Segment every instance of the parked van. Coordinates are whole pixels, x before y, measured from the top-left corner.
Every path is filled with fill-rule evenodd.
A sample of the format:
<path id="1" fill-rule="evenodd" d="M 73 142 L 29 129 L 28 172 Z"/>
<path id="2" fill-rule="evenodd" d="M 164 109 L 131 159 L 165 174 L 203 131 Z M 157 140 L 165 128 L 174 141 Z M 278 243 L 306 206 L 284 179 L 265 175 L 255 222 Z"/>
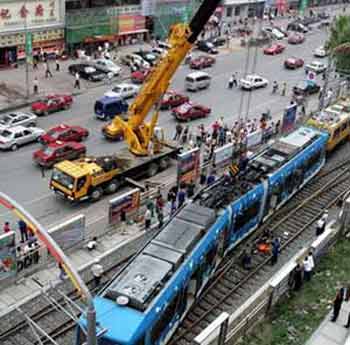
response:
<path id="1" fill-rule="evenodd" d="M 119 97 L 113 97 L 103 96 L 103 97 L 97 100 L 94 107 L 96 117 L 103 120 L 107 120 L 112 119 L 117 115 L 122 115 L 126 113 L 128 109 L 128 104 L 123 98 Z"/>
<path id="2" fill-rule="evenodd" d="M 185 80 L 185 86 L 186 90 L 196 91 L 202 89 L 207 88 L 210 86 L 211 78 L 207 73 L 199 71 L 188 74 Z"/>

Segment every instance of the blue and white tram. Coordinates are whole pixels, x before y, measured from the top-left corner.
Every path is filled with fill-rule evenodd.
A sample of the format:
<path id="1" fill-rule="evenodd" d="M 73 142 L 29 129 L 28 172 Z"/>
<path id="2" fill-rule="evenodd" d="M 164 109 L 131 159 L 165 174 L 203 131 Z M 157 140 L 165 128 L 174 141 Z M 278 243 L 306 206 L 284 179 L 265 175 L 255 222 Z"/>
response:
<path id="1" fill-rule="evenodd" d="M 99 339 L 99 345 L 150 345 L 165 344 L 169 339 L 193 302 L 200 294 L 204 286 L 227 251 L 232 249 L 236 244 L 253 231 L 265 219 L 283 204 L 297 191 L 319 172 L 325 162 L 325 151 L 328 135 L 315 129 L 302 127 L 289 135 L 278 140 L 250 161 L 247 170 L 234 184 L 222 179 L 199 194 L 193 202 L 184 206 L 164 227 L 158 235 L 150 241 L 116 278 L 94 300 L 97 313 L 98 326 L 106 330 Z M 77 333 L 77 345 L 84 344 L 85 338 L 86 319 L 82 316 Z"/>

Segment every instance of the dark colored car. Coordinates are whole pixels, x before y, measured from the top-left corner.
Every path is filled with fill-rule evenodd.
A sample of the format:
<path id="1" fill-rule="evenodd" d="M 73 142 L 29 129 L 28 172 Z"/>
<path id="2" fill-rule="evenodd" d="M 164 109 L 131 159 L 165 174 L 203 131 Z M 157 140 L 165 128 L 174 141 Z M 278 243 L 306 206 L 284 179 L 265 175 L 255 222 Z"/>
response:
<path id="1" fill-rule="evenodd" d="M 65 142 L 69 142 L 73 141 L 77 142 L 85 140 L 89 135 L 89 131 L 83 127 L 77 126 L 72 126 L 61 124 L 61 125 L 54 127 L 47 131 L 47 133 L 41 136 L 40 141 L 45 144 L 46 144 L 58 141 Z"/>
<path id="2" fill-rule="evenodd" d="M 212 54 L 218 54 L 218 51 L 214 44 L 209 41 L 203 40 L 197 42 L 197 46 L 198 50 Z"/>
<path id="3" fill-rule="evenodd" d="M 189 101 L 189 97 L 185 95 L 178 93 L 174 91 L 169 91 L 167 92 L 166 92 L 161 101 L 161 105 L 160 108 L 163 109 L 170 109 L 174 107 L 176 107 L 184 103 Z"/>
<path id="4" fill-rule="evenodd" d="M 185 121 L 195 120 L 194 119 L 207 117 L 210 114 L 211 110 L 210 108 L 198 104 L 194 104 L 190 102 L 187 102 L 174 109 L 171 114 L 178 120 Z"/>
<path id="5" fill-rule="evenodd" d="M 139 70 L 131 73 L 131 81 L 134 83 L 138 84 L 142 84 L 150 72 L 150 69 L 142 69 L 144 70 Z"/>
<path id="6" fill-rule="evenodd" d="M 55 94 L 57 95 L 50 95 L 36 102 L 32 103 L 31 108 L 34 113 L 38 115 L 47 115 L 50 113 L 57 112 L 55 111 L 65 110 L 69 109 L 73 102 L 73 97 L 70 95 L 59 95 Z"/>
<path id="7" fill-rule="evenodd" d="M 146 61 L 152 65 L 154 65 L 156 62 L 158 58 L 157 55 L 149 51 L 141 50 L 133 53 L 141 57 Z"/>
<path id="8" fill-rule="evenodd" d="M 309 31 L 307 27 L 301 23 L 299 22 L 291 22 L 293 23 L 289 23 L 287 27 L 287 30 L 292 31 L 296 31 L 302 33 L 307 33 Z"/>
<path id="9" fill-rule="evenodd" d="M 315 83 L 316 82 L 310 81 L 303 81 L 299 83 L 293 88 L 293 93 L 296 95 L 301 95 L 305 96 L 317 93 L 320 91 L 320 86 Z"/>
<path id="10" fill-rule="evenodd" d="M 286 59 L 284 63 L 285 68 L 290 69 L 294 69 L 302 67 L 304 64 L 304 63 L 303 59 L 294 57 L 292 57 L 287 59 Z"/>
<path id="11" fill-rule="evenodd" d="M 107 74 L 102 71 L 98 70 L 93 66 L 86 64 L 73 64 L 75 65 L 70 65 L 68 68 L 69 73 L 73 75 L 78 72 L 81 78 L 87 80 L 94 82 L 102 81 L 106 76 L 106 75 Z"/>
<path id="12" fill-rule="evenodd" d="M 216 37 L 212 39 L 210 39 L 210 42 L 216 47 L 224 46 L 226 44 L 227 40 L 225 37 L 222 37 L 218 36 L 220 37 Z"/>
<path id="13" fill-rule="evenodd" d="M 215 58 L 214 58 L 210 56 L 201 55 L 196 58 L 192 59 L 190 63 L 190 68 L 193 69 L 200 69 L 210 67 L 216 62 Z"/>
<path id="14" fill-rule="evenodd" d="M 86 148 L 84 144 L 73 142 L 62 142 L 58 141 L 49 144 L 43 148 L 38 150 L 33 153 L 33 160 L 39 165 L 46 168 L 50 168 L 55 164 L 61 161 L 66 160 L 72 160 L 77 159 L 83 156 L 85 156 L 86 152 Z"/>

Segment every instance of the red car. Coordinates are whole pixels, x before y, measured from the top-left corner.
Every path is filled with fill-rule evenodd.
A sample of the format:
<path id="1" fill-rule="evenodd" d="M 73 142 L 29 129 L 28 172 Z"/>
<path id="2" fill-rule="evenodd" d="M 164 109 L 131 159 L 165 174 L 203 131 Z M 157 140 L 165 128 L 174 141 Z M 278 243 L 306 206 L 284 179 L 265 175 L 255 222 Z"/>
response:
<path id="1" fill-rule="evenodd" d="M 285 49 L 285 46 L 279 43 L 275 44 L 272 44 L 272 45 L 268 47 L 263 49 L 264 54 L 269 55 L 273 55 L 282 53 Z"/>
<path id="2" fill-rule="evenodd" d="M 190 64 L 190 68 L 193 69 L 200 69 L 210 67 L 216 62 L 215 58 L 211 57 L 212 56 L 201 55 L 200 56 L 191 60 Z"/>
<path id="3" fill-rule="evenodd" d="M 33 112 L 38 115 L 47 115 L 50 113 L 65 109 L 69 109 L 73 102 L 73 100 L 72 96 L 68 95 L 50 95 L 45 98 L 39 101 L 33 103 L 31 107 Z"/>
<path id="4" fill-rule="evenodd" d="M 72 160 L 77 159 L 83 156 L 85 156 L 86 152 L 86 148 L 84 144 L 73 142 L 67 142 L 55 141 L 57 142 L 50 143 L 42 149 L 38 150 L 33 153 L 33 160 L 39 165 L 46 168 L 50 168 L 51 167 L 58 162 L 65 160 Z"/>
<path id="5" fill-rule="evenodd" d="M 302 67 L 304 64 L 304 63 L 303 59 L 294 57 L 289 57 L 291 58 L 286 59 L 284 63 L 285 68 L 290 69 L 294 69 Z"/>
<path id="6" fill-rule="evenodd" d="M 142 84 L 146 78 L 149 74 L 150 73 L 150 69 L 144 69 L 142 70 L 136 71 L 131 73 L 131 78 L 132 82 L 138 84 Z"/>
<path id="7" fill-rule="evenodd" d="M 45 144 L 54 142 L 58 140 L 64 142 L 69 142 L 74 141 L 76 142 L 81 141 L 87 138 L 89 134 L 88 130 L 79 126 L 71 126 L 62 124 L 58 126 L 51 129 L 47 131 L 47 133 L 41 136 L 40 141 Z"/>
<path id="8" fill-rule="evenodd" d="M 190 103 L 192 102 L 187 102 L 174 109 L 171 114 L 178 120 L 189 121 L 194 119 L 206 117 L 210 114 L 211 110 L 210 108 L 198 104 Z"/>
<path id="9" fill-rule="evenodd" d="M 162 99 L 160 108 L 163 109 L 170 109 L 174 107 L 176 107 L 184 103 L 189 101 L 189 97 L 185 95 L 178 93 L 174 91 L 169 91 L 165 93 Z"/>
<path id="10" fill-rule="evenodd" d="M 294 34 L 293 32 L 293 34 L 289 36 L 288 41 L 289 44 L 300 44 L 304 42 L 305 38 L 305 36 L 303 34 L 295 32 Z"/>

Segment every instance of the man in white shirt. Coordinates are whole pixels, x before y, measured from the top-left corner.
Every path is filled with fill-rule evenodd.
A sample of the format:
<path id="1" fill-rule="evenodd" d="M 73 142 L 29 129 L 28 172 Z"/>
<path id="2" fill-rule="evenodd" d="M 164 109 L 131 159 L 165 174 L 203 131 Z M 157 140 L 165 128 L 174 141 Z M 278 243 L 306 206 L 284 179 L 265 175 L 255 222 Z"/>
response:
<path id="1" fill-rule="evenodd" d="M 103 267 L 100 263 L 99 259 L 96 259 L 91 267 L 91 271 L 94 279 L 95 285 L 95 287 L 98 287 L 100 285 L 102 276 L 103 274 Z"/>
<path id="2" fill-rule="evenodd" d="M 312 272 L 314 268 L 315 264 L 314 265 L 314 260 L 311 252 L 309 252 L 309 254 L 305 257 L 304 262 L 304 276 L 306 281 L 310 281 L 311 279 Z"/>

